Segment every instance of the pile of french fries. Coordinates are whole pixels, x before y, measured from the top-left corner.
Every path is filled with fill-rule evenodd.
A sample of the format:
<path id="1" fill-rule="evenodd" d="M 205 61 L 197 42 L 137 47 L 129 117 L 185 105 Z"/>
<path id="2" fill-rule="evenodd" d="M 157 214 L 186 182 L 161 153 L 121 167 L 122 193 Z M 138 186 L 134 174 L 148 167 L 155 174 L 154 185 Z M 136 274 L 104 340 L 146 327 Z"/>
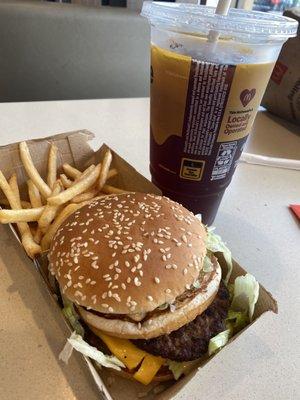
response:
<path id="1" fill-rule="evenodd" d="M 63 164 L 63 173 L 58 176 L 57 165 L 57 156 L 58 150 L 54 143 L 50 145 L 48 157 L 46 183 L 42 178 L 34 165 L 26 142 L 21 142 L 19 146 L 20 155 L 25 171 L 29 178 L 27 182 L 29 202 L 21 199 L 16 175 L 15 173 L 7 180 L 0 169 L 0 187 L 7 199 L 0 202 L 3 207 L 8 206 L 12 209 L 0 209 L 0 224 L 13 223 L 17 225 L 22 244 L 29 257 L 33 258 L 37 255 L 48 250 L 52 240 L 58 228 L 67 217 L 88 202 L 99 196 L 104 196 L 115 193 L 124 193 L 124 190 L 106 184 L 107 180 L 118 174 L 116 169 L 110 169 L 112 160 L 112 153 L 107 150 L 102 161 L 97 165 L 92 165 L 82 172 L 68 164 Z"/>

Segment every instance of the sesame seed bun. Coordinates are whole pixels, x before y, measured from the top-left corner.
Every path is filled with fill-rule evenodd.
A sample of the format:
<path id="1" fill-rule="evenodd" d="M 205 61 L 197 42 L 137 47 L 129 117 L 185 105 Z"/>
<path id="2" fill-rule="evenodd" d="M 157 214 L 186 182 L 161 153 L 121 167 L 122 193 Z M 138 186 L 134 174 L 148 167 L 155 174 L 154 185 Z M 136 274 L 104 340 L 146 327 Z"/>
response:
<path id="1" fill-rule="evenodd" d="M 193 214 L 180 205 L 167 198 L 151 194 L 135 193 L 118 194 L 97 199 L 79 209 L 66 220 L 56 233 L 49 254 L 49 269 L 58 281 L 63 294 L 78 305 L 106 314 L 122 314 L 149 313 L 166 302 L 171 303 L 186 291 L 198 279 L 206 251 L 205 243 L 206 233 L 204 226 Z"/>
<path id="2" fill-rule="evenodd" d="M 175 302 L 176 308 L 172 313 L 169 308 L 150 317 L 138 324 L 133 321 L 124 320 L 116 318 L 110 319 L 92 313 L 81 307 L 77 307 L 82 318 L 90 328 L 96 335 L 101 331 L 106 333 L 112 336 L 130 339 L 150 339 L 161 335 L 168 334 L 190 322 L 207 309 L 214 299 L 220 284 L 222 272 L 216 258 L 212 256 L 213 267 L 212 271 L 201 274 L 201 280 L 200 287 L 196 290 L 187 292 L 183 299 Z"/>

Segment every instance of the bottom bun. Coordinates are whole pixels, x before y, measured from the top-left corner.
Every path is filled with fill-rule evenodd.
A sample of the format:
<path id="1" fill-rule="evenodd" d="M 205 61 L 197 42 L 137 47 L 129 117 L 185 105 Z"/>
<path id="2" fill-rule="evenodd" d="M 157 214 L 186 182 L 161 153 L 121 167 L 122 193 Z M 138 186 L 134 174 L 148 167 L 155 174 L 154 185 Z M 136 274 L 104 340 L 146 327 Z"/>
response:
<path id="1" fill-rule="evenodd" d="M 160 369 L 151 382 L 164 382 L 169 381 L 174 379 L 174 377 L 171 371 L 164 370 L 164 368 L 161 372 Z M 130 370 L 123 370 L 123 369 L 120 371 L 114 370 L 114 373 L 124 378 L 137 382 L 135 378 L 133 377 L 134 373 L 129 371 Z"/>
<path id="2" fill-rule="evenodd" d="M 164 382 L 172 380 L 174 380 L 174 377 L 171 371 L 166 367 L 162 367 L 155 376 L 151 382 Z M 133 377 L 134 373 L 127 369 L 121 369 L 120 371 L 111 369 L 110 371 L 114 374 L 115 374 L 123 378 L 136 382 L 139 382 Z M 102 368 L 98 366 L 95 362 L 95 366 L 99 371 L 103 369 Z"/>

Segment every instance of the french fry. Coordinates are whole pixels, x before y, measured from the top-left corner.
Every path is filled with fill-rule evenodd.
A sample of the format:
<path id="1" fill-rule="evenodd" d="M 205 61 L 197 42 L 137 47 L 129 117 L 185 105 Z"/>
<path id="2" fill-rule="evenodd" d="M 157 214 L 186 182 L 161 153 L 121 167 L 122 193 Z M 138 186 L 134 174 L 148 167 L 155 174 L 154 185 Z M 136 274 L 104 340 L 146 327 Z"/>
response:
<path id="1" fill-rule="evenodd" d="M 64 163 L 62 167 L 65 173 L 69 178 L 74 179 L 79 178 L 81 176 L 82 172 L 77 169 L 69 164 L 68 163 Z"/>
<path id="2" fill-rule="evenodd" d="M 77 203 L 81 203 L 81 202 L 90 200 L 97 196 L 99 190 L 95 188 L 93 189 L 92 189 L 76 196 L 72 199 L 72 202 Z"/>
<path id="3" fill-rule="evenodd" d="M 60 174 L 60 179 L 65 189 L 70 187 L 75 182 L 71 180 L 64 174 Z"/>
<path id="4" fill-rule="evenodd" d="M 45 207 L 41 207 L 28 209 L 6 209 L 0 210 L 0 223 L 5 224 L 9 223 L 26 222 L 30 222 L 37 221 L 40 217 Z"/>
<path id="5" fill-rule="evenodd" d="M 88 172 L 84 177 L 82 173 L 82 175 L 72 186 L 55 196 L 50 196 L 47 201 L 51 205 L 60 205 L 64 204 L 70 200 L 77 195 L 82 193 L 93 186 L 97 180 L 99 175 L 101 166 L 97 165 L 93 170 Z"/>
<path id="6" fill-rule="evenodd" d="M 52 221 L 53 221 L 60 209 L 60 206 L 47 204 L 45 207 L 43 212 L 41 216 L 38 221 L 38 226 L 42 232 L 43 233 L 45 233 L 50 225 Z M 55 182 L 52 194 L 54 196 L 58 195 L 61 191 L 62 189 L 60 181 L 59 180 Z"/>
<path id="7" fill-rule="evenodd" d="M 23 209 L 27 209 L 32 207 L 30 202 L 22 200 L 21 201 L 21 206 Z M 10 204 L 8 200 L 6 199 L 1 199 L 0 201 L 0 205 L 1 205 L 5 207 L 9 206 L 10 208 Z"/>
<path id="8" fill-rule="evenodd" d="M 44 181 L 41 177 L 34 165 L 27 145 L 26 142 L 21 142 L 19 146 L 20 154 L 20 156 L 27 174 L 38 188 L 44 198 L 47 199 L 50 195 L 51 197 L 51 190 L 50 188 Z"/>
<path id="9" fill-rule="evenodd" d="M 90 172 L 94 170 L 95 169 L 95 165 L 93 164 L 91 165 L 84 170 L 78 178 L 76 178 L 75 182 L 73 183 L 75 183 L 81 180 L 86 177 L 86 176 L 90 174 Z M 101 167 L 101 163 L 98 164 L 99 170 L 100 172 Z"/>
<path id="10" fill-rule="evenodd" d="M 51 190 L 53 190 L 57 177 L 57 154 L 58 150 L 56 146 L 52 143 L 50 147 L 48 158 L 48 166 L 47 179 L 47 183 Z"/>
<path id="11" fill-rule="evenodd" d="M 83 205 L 82 203 L 78 204 L 71 203 L 62 209 L 62 210 L 57 216 L 53 222 L 50 226 L 47 232 L 43 238 L 41 242 L 41 246 L 43 251 L 47 251 L 50 247 L 51 242 L 57 230 L 64 220 Z"/>
<path id="12" fill-rule="evenodd" d="M 75 196 L 72 200 L 72 202 L 77 203 L 78 203 L 89 200 L 97 196 L 99 192 L 99 189 L 97 188 L 93 188 L 79 195 Z M 118 172 L 117 171 L 116 169 L 110 169 L 107 176 L 107 180 L 112 177 L 116 176 Z"/>
<path id="13" fill-rule="evenodd" d="M 116 194 L 129 193 L 129 192 L 115 187 L 113 186 L 108 185 L 104 185 L 102 189 L 102 192 L 108 194 Z"/>
<path id="14" fill-rule="evenodd" d="M 18 187 L 16 184 L 16 176 L 10 179 L 12 186 L 12 188 L 8 183 L 2 172 L 0 170 L 0 186 L 2 190 L 7 198 L 12 209 L 20 209 L 21 205 L 20 196 Z M 38 244 L 34 242 L 29 226 L 26 222 L 18 222 L 17 225 L 21 238 L 22 243 L 25 250 L 29 257 L 34 258 L 35 255 L 41 253 L 41 248 Z"/>
<path id="15" fill-rule="evenodd" d="M 33 208 L 40 207 L 43 205 L 42 202 L 40 193 L 38 189 L 32 180 L 28 180 L 27 183 L 28 189 L 28 193 L 32 209 Z"/>
<path id="16" fill-rule="evenodd" d="M 37 227 L 35 232 L 33 236 L 34 241 L 38 244 L 40 244 L 41 240 L 43 236 L 43 234 L 40 228 L 38 227 Z"/>
<path id="17" fill-rule="evenodd" d="M 110 151 L 111 150 L 107 150 L 104 156 L 101 168 L 97 186 L 99 191 L 101 191 L 107 179 L 112 159 L 112 155 Z"/>
<path id="18" fill-rule="evenodd" d="M 40 193 L 38 189 L 32 181 L 33 180 L 29 180 L 27 181 L 28 189 L 28 193 L 30 200 L 32 208 L 36 207 L 40 207 L 43 205 Z M 33 235 L 33 238 L 35 242 L 39 244 L 41 240 L 42 236 L 42 233 L 39 227 L 37 227 Z"/>

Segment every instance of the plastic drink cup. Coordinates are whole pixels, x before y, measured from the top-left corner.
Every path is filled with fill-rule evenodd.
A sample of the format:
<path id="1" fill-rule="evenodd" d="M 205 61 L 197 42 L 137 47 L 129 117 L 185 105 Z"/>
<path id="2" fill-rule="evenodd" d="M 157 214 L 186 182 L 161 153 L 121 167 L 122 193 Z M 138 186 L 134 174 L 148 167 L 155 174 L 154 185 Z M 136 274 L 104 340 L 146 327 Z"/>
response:
<path id="1" fill-rule="evenodd" d="M 296 35 L 298 22 L 289 18 L 271 14 L 234 9 L 230 9 L 228 15 L 215 15 L 215 8 L 191 4 L 149 2 L 145 1 L 141 12 L 151 23 L 151 101 L 150 124 L 150 169 L 153 182 L 162 190 L 163 194 L 181 203 L 195 213 L 201 213 L 203 222 L 209 225 L 213 222 L 224 193 L 231 180 L 251 128 L 267 84 L 282 46 L 288 38 Z M 211 40 L 212 32 L 218 32 L 218 41 Z"/>

